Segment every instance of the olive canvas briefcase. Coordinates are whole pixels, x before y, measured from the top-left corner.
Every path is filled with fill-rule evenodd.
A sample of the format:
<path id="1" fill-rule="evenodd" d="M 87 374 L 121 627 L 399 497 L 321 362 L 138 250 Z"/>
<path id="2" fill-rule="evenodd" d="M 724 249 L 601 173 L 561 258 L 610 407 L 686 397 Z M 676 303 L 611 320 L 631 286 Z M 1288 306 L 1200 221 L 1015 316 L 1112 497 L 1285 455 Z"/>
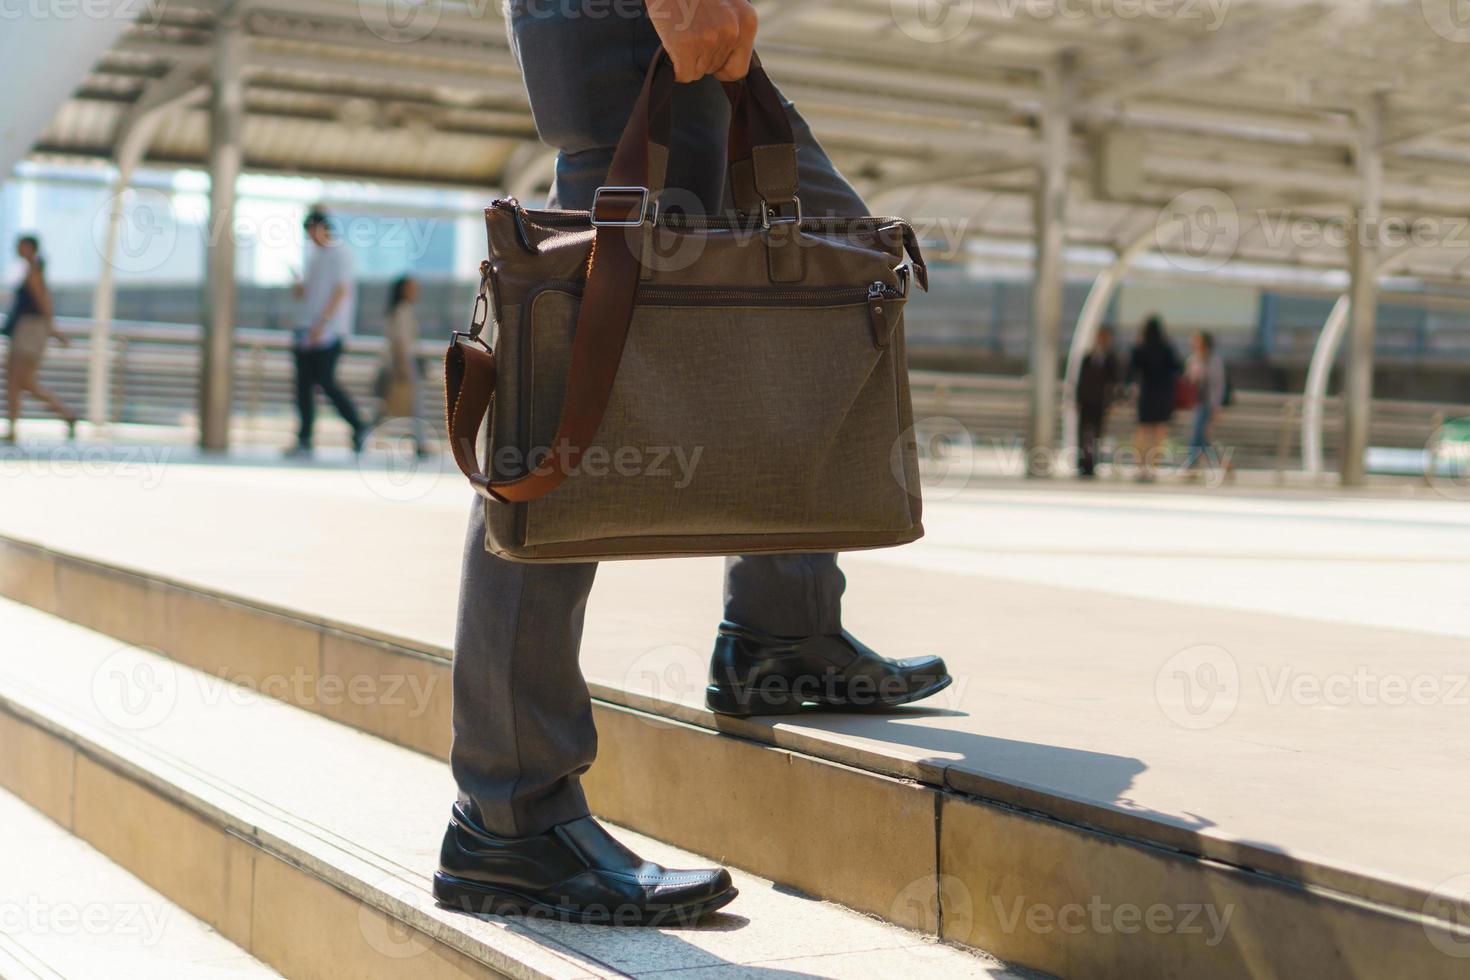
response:
<path id="1" fill-rule="evenodd" d="M 922 536 L 920 492 L 904 346 L 903 313 L 911 279 L 927 289 L 927 273 L 912 229 L 898 218 L 802 216 L 792 128 L 779 96 L 755 58 L 746 81 L 726 87 L 732 103 L 727 169 L 738 211 L 719 217 L 658 210 L 671 123 L 672 73 L 662 53 L 655 61 L 590 211 L 534 210 L 500 199 L 486 210 L 489 251 L 470 329 L 453 337 L 446 359 L 448 433 L 456 461 L 485 502 L 488 550 L 509 560 L 546 561 L 853 550 L 903 544 Z"/>

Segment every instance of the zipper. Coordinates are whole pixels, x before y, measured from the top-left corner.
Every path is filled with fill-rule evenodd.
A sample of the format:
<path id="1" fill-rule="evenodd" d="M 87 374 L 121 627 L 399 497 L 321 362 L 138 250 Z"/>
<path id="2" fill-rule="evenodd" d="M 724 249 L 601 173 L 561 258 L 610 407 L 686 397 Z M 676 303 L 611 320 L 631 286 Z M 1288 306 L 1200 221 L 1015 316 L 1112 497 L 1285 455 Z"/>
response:
<path id="1" fill-rule="evenodd" d="M 732 288 L 674 285 L 639 285 L 635 295 L 635 304 L 656 307 L 703 306 L 727 304 L 751 307 L 810 308 L 866 307 L 875 347 L 882 349 L 888 345 L 897 312 L 891 305 L 906 298 L 904 292 L 879 279 L 866 285 L 771 288 Z M 583 290 L 582 282 L 567 280 L 551 280 L 541 284 L 534 292 L 558 291 L 580 296 Z M 525 302 L 529 303 L 534 297 L 527 295 Z"/>
<path id="2" fill-rule="evenodd" d="M 533 217 L 536 223 L 552 227 L 590 227 L 591 214 L 590 210 L 545 210 L 524 208 L 515 197 L 493 199 L 491 207 L 512 213 L 522 242 L 530 241 L 522 223 L 525 215 Z M 741 230 L 754 231 L 761 227 L 758 218 L 737 218 L 726 215 L 694 215 L 677 213 L 659 216 L 659 223 L 673 227 L 699 228 L 717 230 Z M 858 227 L 877 227 L 890 224 L 907 224 L 903 218 L 893 216 L 802 216 L 802 225 L 839 229 Z"/>
<path id="3" fill-rule="evenodd" d="M 637 301 L 647 305 L 694 305 L 726 303 L 748 306 L 796 306 L 813 307 L 867 304 L 881 314 L 883 300 L 903 298 L 901 293 L 878 279 L 865 286 L 830 286 L 783 288 L 733 288 L 669 285 L 640 285 L 636 293 Z"/>

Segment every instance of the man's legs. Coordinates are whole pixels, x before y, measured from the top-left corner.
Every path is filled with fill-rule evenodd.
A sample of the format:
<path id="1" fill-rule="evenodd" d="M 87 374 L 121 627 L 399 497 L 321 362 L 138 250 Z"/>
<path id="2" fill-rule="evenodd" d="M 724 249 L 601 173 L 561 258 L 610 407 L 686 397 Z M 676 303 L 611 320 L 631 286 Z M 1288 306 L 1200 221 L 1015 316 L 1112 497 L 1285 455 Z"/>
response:
<path id="1" fill-rule="evenodd" d="M 318 352 L 320 363 L 317 381 L 322 390 L 341 416 L 350 426 L 356 439 L 363 431 L 363 426 L 355 405 L 350 396 L 340 385 L 336 376 L 337 364 L 343 349 L 343 342 L 339 339 L 331 346 Z"/>
<path id="2" fill-rule="evenodd" d="M 594 564 L 532 565 L 507 562 L 484 551 L 483 513 L 477 501 L 467 536 L 454 670 L 454 740 L 452 764 L 463 798 L 475 801 L 488 830 L 508 836 L 532 835 L 587 813 L 578 778 L 595 758 L 596 742 L 588 692 L 577 660 L 586 602 L 595 574 Z M 571 19 L 512 12 L 512 40 L 524 67 L 532 109 L 543 137 L 560 148 L 553 197 L 556 207 L 587 208 L 606 175 L 614 149 L 658 40 L 646 19 Z M 726 619 L 777 636 L 793 637 L 840 631 L 840 602 L 845 583 L 834 554 L 733 557 L 727 562 Z M 678 89 L 674 108 L 675 132 L 667 182 L 668 198 L 688 208 L 718 209 L 726 199 L 723 166 L 729 104 L 718 82 L 710 79 Z M 794 109 L 803 209 L 808 214 L 864 214 L 863 202 L 835 169 Z"/>
<path id="3" fill-rule="evenodd" d="M 299 418 L 298 445 L 302 447 L 311 447 L 313 439 L 315 408 L 314 402 L 316 381 L 316 360 L 317 352 L 306 349 L 297 349 L 294 353 L 296 372 L 296 399 Z"/>
<path id="4" fill-rule="evenodd" d="M 1079 415 L 1078 432 L 1079 456 L 1079 472 L 1090 477 L 1095 471 L 1097 451 L 1101 436 L 1102 424 L 1102 411 L 1092 406 L 1080 406 L 1078 410 Z"/>

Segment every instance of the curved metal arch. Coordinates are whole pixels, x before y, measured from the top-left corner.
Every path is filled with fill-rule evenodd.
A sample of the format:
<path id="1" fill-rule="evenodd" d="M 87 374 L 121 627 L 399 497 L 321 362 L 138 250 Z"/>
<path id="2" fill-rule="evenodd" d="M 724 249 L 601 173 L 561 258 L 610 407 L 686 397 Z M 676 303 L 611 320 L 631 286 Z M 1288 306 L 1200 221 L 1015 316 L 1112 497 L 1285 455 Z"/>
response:
<path id="1" fill-rule="evenodd" d="M 1321 331 L 1310 362 L 1303 397 L 1301 438 L 1302 444 L 1302 466 L 1306 475 L 1313 480 L 1319 478 L 1323 470 L 1323 409 L 1328 381 L 1350 319 L 1351 307 L 1351 292 L 1345 292 L 1338 297 Z M 1380 279 L 1398 269 L 1417 253 L 1429 249 L 1431 245 L 1407 245 L 1382 258 L 1374 271 L 1375 279 Z"/>

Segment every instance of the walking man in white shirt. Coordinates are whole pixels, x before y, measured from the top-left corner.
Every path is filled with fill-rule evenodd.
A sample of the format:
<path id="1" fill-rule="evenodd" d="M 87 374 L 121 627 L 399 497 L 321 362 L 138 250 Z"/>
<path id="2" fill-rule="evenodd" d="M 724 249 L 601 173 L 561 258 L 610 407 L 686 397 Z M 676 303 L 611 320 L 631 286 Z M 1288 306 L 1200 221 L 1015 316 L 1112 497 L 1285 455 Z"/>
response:
<path id="1" fill-rule="evenodd" d="M 351 252 L 333 236 L 327 213 L 315 208 L 305 217 L 304 230 L 311 243 L 302 281 L 295 285 L 296 296 L 302 300 L 302 321 L 295 333 L 296 389 L 300 426 L 297 445 L 287 453 L 292 456 L 312 455 L 316 389 L 320 388 L 351 428 L 353 449 L 360 452 L 366 431 L 353 401 L 336 379 L 336 366 L 343 347 L 343 338 L 350 333 L 355 314 L 356 293 Z"/>

